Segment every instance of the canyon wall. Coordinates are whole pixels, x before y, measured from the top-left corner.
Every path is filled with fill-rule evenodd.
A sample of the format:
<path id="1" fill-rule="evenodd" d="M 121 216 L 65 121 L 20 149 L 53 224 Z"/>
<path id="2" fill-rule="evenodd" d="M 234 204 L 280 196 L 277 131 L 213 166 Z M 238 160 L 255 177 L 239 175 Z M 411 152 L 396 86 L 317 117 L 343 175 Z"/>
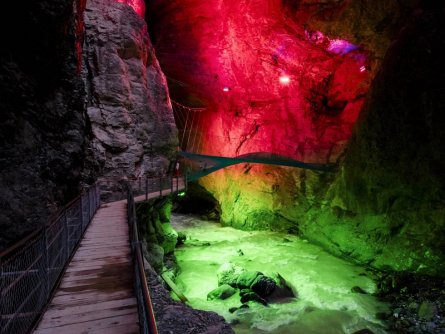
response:
<path id="1" fill-rule="evenodd" d="M 85 41 L 85 65 L 88 90 L 88 103 L 87 112 L 92 131 L 92 156 L 98 167 L 102 189 L 102 199 L 107 200 L 115 198 L 120 189 L 118 181 L 125 178 L 132 179 L 145 175 L 154 176 L 165 172 L 170 160 L 174 158 L 177 145 L 177 133 L 165 78 L 159 66 L 147 32 L 147 26 L 143 18 L 143 1 L 133 1 L 128 4 L 114 1 L 91 0 L 87 4 L 85 15 L 86 36 Z"/>
<path id="2" fill-rule="evenodd" d="M 46 223 L 51 216 L 81 192 L 82 187 L 100 180 L 106 200 L 120 195 L 122 179 L 161 173 L 176 152 L 177 136 L 165 78 L 158 64 L 148 36 L 144 15 L 145 4 L 142 0 L 102 1 L 85 1 L 46 0 L 35 2 L 6 2 L 0 22 L 3 46 L 0 52 L 0 108 L 2 116 L 0 122 L 0 249 L 7 247 L 25 235 Z M 20 29 L 10 27 L 11 22 L 20 25 Z"/>
<path id="3" fill-rule="evenodd" d="M 82 175 L 85 167 L 84 149 L 88 142 L 84 120 L 84 103 L 85 95 L 83 81 L 78 71 L 80 62 L 79 51 L 82 44 L 82 18 L 85 1 L 46 0 L 35 2 L 7 2 L 1 12 L 1 25 L 2 47 L 0 53 L 0 191 L 0 250 L 46 222 L 49 216 L 78 194 L 82 180 L 87 178 Z"/>
<path id="4" fill-rule="evenodd" d="M 444 226 L 440 187 L 444 184 L 438 173 L 443 156 L 438 147 L 444 142 L 440 127 L 427 127 L 441 115 L 433 110 L 443 105 L 438 98 L 439 85 L 427 68 L 443 55 L 438 48 L 431 47 L 432 40 L 442 41 L 441 26 L 434 13 L 443 10 L 424 8 L 415 1 L 254 1 L 168 1 L 151 1 L 151 32 L 161 65 L 169 79 L 172 98 L 185 105 L 206 108 L 198 120 L 200 145 L 183 149 L 224 156 L 235 156 L 253 152 L 272 152 L 307 162 L 337 163 L 337 173 L 323 173 L 297 169 L 251 164 L 232 166 L 199 180 L 221 203 L 223 223 L 244 229 L 270 229 L 298 233 L 336 253 L 375 267 L 443 275 L 443 249 L 437 238 Z M 418 40 L 411 48 L 405 41 L 397 48 L 397 40 Z M 289 80 L 285 85 L 278 79 L 286 75 Z M 409 84 L 415 78 L 420 90 Z M 363 109 L 359 124 L 353 126 Z"/>

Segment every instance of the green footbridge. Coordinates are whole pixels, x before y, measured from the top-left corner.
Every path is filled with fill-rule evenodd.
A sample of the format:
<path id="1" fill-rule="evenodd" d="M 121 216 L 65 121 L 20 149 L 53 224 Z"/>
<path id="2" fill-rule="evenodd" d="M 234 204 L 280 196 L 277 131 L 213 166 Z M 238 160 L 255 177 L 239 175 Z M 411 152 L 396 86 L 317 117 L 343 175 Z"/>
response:
<path id="1" fill-rule="evenodd" d="M 220 169 L 233 165 L 241 163 L 255 163 L 293 167 L 323 172 L 332 172 L 336 170 L 336 164 L 330 164 L 308 163 L 292 159 L 292 158 L 272 153 L 259 152 L 242 155 L 234 157 L 228 157 L 207 155 L 182 151 L 178 152 L 178 156 L 183 158 L 187 164 L 191 167 L 191 171 L 188 172 L 187 177 L 187 181 L 195 181 Z"/>

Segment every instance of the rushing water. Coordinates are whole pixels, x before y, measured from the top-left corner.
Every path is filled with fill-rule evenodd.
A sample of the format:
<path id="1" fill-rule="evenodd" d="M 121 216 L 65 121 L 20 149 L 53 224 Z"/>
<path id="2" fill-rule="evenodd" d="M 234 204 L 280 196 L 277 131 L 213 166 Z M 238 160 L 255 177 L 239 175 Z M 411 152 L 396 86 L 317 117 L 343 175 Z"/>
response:
<path id="1" fill-rule="evenodd" d="M 184 232 L 187 236 L 185 244 L 177 248 L 175 252 L 179 266 L 181 270 L 176 283 L 188 299 L 188 304 L 194 308 L 209 311 L 215 311 L 231 323 L 236 333 L 325 334 L 336 334 L 351 333 L 366 328 L 377 334 L 385 333 L 384 324 L 376 318 L 376 313 L 388 311 L 388 306 L 372 295 L 376 290 L 375 282 L 369 276 L 365 269 L 333 256 L 318 247 L 296 236 L 273 232 L 257 231 L 259 232 L 242 231 L 187 215 L 172 215 L 172 225 L 176 230 Z M 207 301 L 207 293 L 218 287 L 216 273 L 219 267 L 227 261 L 251 271 L 259 271 L 267 275 L 278 273 L 290 283 L 298 292 L 298 298 L 282 303 L 265 306 L 258 304 L 246 309 L 240 309 L 232 314 L 228 308 L 241 306 L 239 293 L 225 300 Z M 350 292 L 355 285 L 369 293 L 363 294 Z"/>

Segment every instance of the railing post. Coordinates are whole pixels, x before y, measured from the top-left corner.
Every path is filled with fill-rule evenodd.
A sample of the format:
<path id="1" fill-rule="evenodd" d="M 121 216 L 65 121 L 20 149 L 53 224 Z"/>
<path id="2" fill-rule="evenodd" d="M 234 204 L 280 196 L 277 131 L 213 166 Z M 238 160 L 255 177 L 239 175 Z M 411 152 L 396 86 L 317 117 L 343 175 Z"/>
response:
<path id="1" fill-rule="evenodd" d="M 4 274 L 3 263 L 1 256 L 0 258 L 0 317 L 4 314 L 3 309 L 4 298 L 2 297 L 3 295 L 3 288 L 4 284 L 3 282 L 4 278 Z M 0 329 L 0 333 L 2 332 Z"/>
<path id="2" fill-rule="evenodd" d="M 65 248 L 64 261 L 62 262 L 66 263 L 70 255 L 69 248 L 69 239 L 68 220 L 68 213 L 66 209 L 64 209 L 64 220 L 63 224 L 64 232 L 64 245 L 63 247 Z"/>
<path id="3" fill-rule="evenodd" d="M 49 271 L 50 270 L 49 265 L 49 258 L 47 240 L 47 229 L 45 224 L 42 231 L 43 237 L 43 242 L 42 240 L 43 248 L 43 253 L 42 251 L 44 258 L 43 262 L 44 270 L 45 282 L 43 283 L 45 286 L 45 303 L 49 301 L 50 289 L 50 285 L 49 287 L 50 282 Z"/>
<path id="4" fill-rule="evenodd" d="M 176 192 L 180 191 L 179 190 L 179 177 L 180 176 L 176 177 Z"/>
<path id="5" fill-rule="evenodd" d="M 163 187 L 162 182 L 162 177 L 161 175 L 160 180 L 159 187 L 160 197 L 162 197 L 162 185 Z"/>

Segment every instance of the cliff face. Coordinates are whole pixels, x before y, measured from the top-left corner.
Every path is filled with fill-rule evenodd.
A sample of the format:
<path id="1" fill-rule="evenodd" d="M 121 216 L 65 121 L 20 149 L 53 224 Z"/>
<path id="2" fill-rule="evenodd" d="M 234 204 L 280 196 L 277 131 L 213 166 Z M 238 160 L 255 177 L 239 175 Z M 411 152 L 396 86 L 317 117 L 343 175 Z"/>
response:
<path id="1" fill-rule="evenodd" d="M 130 178 L 162 169 L 176 149 L 176 131 L 166 84 L 150 43 L 144 21 L 144 1 L 77 1 L 45 0 L 44 1 L 8 2 L 1 14 L 2 48 L 0 52 L 0 107 L 1 111 L 0 130 L 0 250 L 45 223 L 49 217 L 78 194 L 84 184 L 92 184 L 101 176 L 105 181 L 106 199 L 120 188 L 115 187 L 117 179 Z M 21 25 L 20 29 L 12 29 L 8 24 L 13 21 Z"/>
<path id="2" fill-rule="evenodd" d="M 0 111 L 0 249 L 47 221 L 48 216 L 79 193 L 84 165 L 83 153 L 86 142 L 84 118 L 84 86 L 78 70 L 77 46 L 81 46 L 81 18 L 84 1 L 72 1 L 49 0 L 36 2 L 7 2 L 1 14 L 2 49 L 0 53 Z M 20 25 L 20 29 L 9 26 L 10 21 Z"/>
<path id="3" fill-rule="evenodd" d="M 443 230 L 443 196 L 438 189 L 444 189 L 439 173 L 444 158 L 438 147 L 444 143 L 441 128 L 432 125 L 440 119 L 435 109 L 444 107 L 437 94 L 440 86 L 430 67 L 443 55 L 432 41 L 443 41 L 442 25 L 428 8 L 423 8 L 415 1 L 254 1 L 158 1 L 151 2 L 153 17 L 149 17 L 160 62 L 169 78 L 173 98 L 187 105 L 207 107 L 200 120 L 200 152 L 231 156 L 253 152 L 273 152 L 309 162 L 339 162 L 340 173 L 324 174 L 295 169 L 247 164 L 227 168 L 202 179 L 201 183 L 220 201 L 224 223 L 245 229 L 267 228 L 300 233 L 332 251 L 378 267 L 441 274 L 444 254 L 436 235 Z M 366 105 L 351 142 L 352 129 L 366 99 Z M 291 81 L 285 86 L 277 79 L 285 74 Z M 412 46 L 405 42 L 411 39 L 418 41 Z M 418 85 L 408 84 L 414 77 Z M 369 91 L 369 82 L 376 79 Z M 434 8 L 439 14 L 444 9 Z"/>
<path id="4" fill-rule="evenodd" d="M 177 133 L 170 102 L 165 78 L 160 68 L 148 35 L 147 28 L 139 2 L 132 1 L 133 7 L 119 2 L 94 0 L 88 2 L 85 14 L 86 32 L 86 44 L 85 53 L 89 96 L 87 112 L 92 131 L 92 154 L 99 167 L 100 181 L 105 185 L 103 197 L 108 200 L 117 189 L 116 182 L 124 177 L 133 178 L 147 174 L 163 173 L 168 165 L 168 161 L 175 155 L 177 144 Z"/>
<path id="5" fill-rule="evenodd" d="M 326 244 L 338 243 L 340 251 L 378 266 L 390 266 L 399 270 L 407 269 L 445 275 L 443 237 L 445 230 L 445 154 L 443 148 L 445 144 L 445 103 L 443 81 L 445 74 L 442 64 L 445 54 L 442 47 L 445 42 L 444 5 L 430 8 L 423 8 L 416 11 L 390 45 L 380 71 L 374 80 L 371 91 L 350 143 L 344 164 L 329 189 L 326 198 L 329 208 L 314 216 L 307 225 L 314 237 Z"/>

